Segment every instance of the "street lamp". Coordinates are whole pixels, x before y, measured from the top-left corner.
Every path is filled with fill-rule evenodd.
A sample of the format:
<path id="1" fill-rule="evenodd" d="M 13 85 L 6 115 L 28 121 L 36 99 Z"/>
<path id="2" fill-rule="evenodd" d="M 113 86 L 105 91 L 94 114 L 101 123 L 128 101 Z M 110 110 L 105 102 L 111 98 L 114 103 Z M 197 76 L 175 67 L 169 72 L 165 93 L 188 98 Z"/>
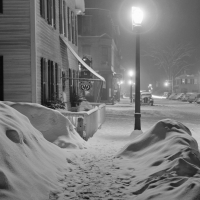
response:
<path id="1" fill-rule="evenodd" d="M 140 102 L 140 27 L 143 20 L 143 13 L 141 9 L 137 7 L 132 7 L 132 26 L 134 31 L 135 29 L 136 35 L 136 62 L 135 64 L 136 68 L 135 85 L 135 125 L 134 129 L 137 130 L 141 130 L 141 119 Z"/>
<path id="2" fill-rule="evenodd" d="M 132 81 L 133 83 L 132 78 L 134 74 L 133 70 L 131 70 L 128 72 L 128 76 L 129 75 L 131 79 L 129 80 L 130 88 L 130 103 L 134 102 L 132 100 Z"/>

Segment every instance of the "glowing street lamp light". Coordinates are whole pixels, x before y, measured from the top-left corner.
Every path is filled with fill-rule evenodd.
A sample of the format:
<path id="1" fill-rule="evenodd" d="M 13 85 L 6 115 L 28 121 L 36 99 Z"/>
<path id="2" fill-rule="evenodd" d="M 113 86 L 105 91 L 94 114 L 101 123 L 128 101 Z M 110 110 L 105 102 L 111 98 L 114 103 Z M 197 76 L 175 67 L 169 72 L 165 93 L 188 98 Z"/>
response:
<path id="1" fill-rule="evenodd" d="M 140 102 L 140 27 L 143 20 L 143 13 L 141 9 L 137 7 L 132 7 L 132 22 L 133 30 L 137 31 L 136 32 L 136 55 L 135 59 L 136 61 L 135 65 L 136 67 L 135 84 L 135 125 L 134 129 L 137 130 L 141 130 L 141 119 Z"/>
<path id="2" fill-rule="evenodd" d="M 169 86 L 169 82 L 165 82 L 164 85 L 164 86 L 168 87 Z"/>
<path id="3" fill-rule="evenodd" d="M 132 25 L 135 26 L 141 26 L 141 24 L 143 20 L 143 12 L 140 8 L 136 7 L 132 7 Z"/>
<path id="4" fill-rule="evenodd" d="M 133 70 L 130 70 L 128 73 L 129 76 L 132 77 L 133 77 L 134 73 Z"/>

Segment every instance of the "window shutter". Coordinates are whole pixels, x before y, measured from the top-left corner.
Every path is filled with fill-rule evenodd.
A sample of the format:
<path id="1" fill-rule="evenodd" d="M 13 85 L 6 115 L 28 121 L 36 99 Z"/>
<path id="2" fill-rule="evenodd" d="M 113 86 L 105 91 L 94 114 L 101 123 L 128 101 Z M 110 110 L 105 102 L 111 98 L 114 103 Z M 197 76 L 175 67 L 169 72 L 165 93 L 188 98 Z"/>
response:
<path id="1" fill-rule="evenodd" d="M 59 26 L 60 34 L 63 34 L 63 12 L 62 14 L 63 10 L 62 6 L 63 4 L 62 5 L 63 1 L 64 0 L 59 0 Z"/>
<path id="2" fill-rule="evenodd" d="M 71 11 L 71 25 L 72 39 L 72 43 L 74 44 L 75 43 L 74 38 L 74 34 L 75 36 L 74 31 L 74 13 L 75 12 Z"/>
<path id="3" fill-rule="evenodd" d="M 56 29 L 56 2 L 57 1 L 53 0 L 53 6 L 52 4 L 53 8 L 53 24 L 52 24 L 55 29 Z"/>
<path id="4" fill-rule="evenodd" d="M 64 24 L 64 36 L 67 37 L 67 27 L 66 14 L 66 4 L 64 0 L 63 5 L 63 10 Z"/>
<path id="5" fill-rule="evenodd" d="M 42 105 L 45 103 L 46 99 L 46 70 L 45 65 L 44 58 L 41 58 L 41 101 Z"/>
<path id="6" fill-rule="evenodd" d="M 67 11 L 68 21 L 68 40 L 71 41 L 71 18 L 70 15 L 71 17 L 70 13 L 70 9 L 71 8 L 67 7 Z"/>
<path id="7" fill-rule="evenodd" d="M 43 18 L 43 0 L 40 0 L 40 14 Z M 1 2 L 2 2 L 2 1 L 1 0 Z"/>
<path id="8" fill-rule="evenodd" d="M 77 27 L 77 16 L 75 16 L 75 43 L 76 47 L 78 43 L 78 39 L 77 36 L 78 38 Z"/>
<path id="9" fill-rule="evenodd" d="M 55 77 L 56 91 L 56 98 L 59 98 L 59 72 L 58 65 L 56 62 L 55 67 Z"/>

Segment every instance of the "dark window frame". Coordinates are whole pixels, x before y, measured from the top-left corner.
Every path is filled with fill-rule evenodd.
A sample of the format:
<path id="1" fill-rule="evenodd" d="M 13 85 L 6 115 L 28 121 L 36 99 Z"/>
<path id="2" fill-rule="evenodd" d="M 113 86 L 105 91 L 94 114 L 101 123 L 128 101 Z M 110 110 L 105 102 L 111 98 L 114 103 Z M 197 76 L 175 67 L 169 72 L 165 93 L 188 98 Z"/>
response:
<path id="1" fill-rule="evenodd" d="M 56 28 L 56 0 L 40 0 L 40 16 L 46 20 L 48 24 L 52 26 L 55 30 Z"/>
<path id="2" fill-rule="evenodd" d="M 59 28 L 60 34 L 63 34 L 63 28 L 64 30 L 63 23 L 63 0 L 59 0 Z"/>
<path id="3" fill-rule="evenodd" d="M 0 101 L 3 101 L 4 99 L 4 67 L 3 56 L 0 56 Z"/>
<path id="4" fill-rule="evenodd" d="M 71 11 L 71 36 L 72 34 L 71 40 L 74 45 L 75 41 L 75 29 L 74 24 L 75 24 L 74 20 L 74 16 L 75 16 L 73 11 Z"/>
<path id="5" fill-rule="evenodd" d="M 0 0 L 0 14 L 3 14 L 3 0 Z"/>
<path id="6" fill-rule="evenodd" d="M 71 22 L 70 11 L 71 11 L 69 7 L 67 7 L 67 14 L 68 28 L 68 40 L 71 41 Z"/>

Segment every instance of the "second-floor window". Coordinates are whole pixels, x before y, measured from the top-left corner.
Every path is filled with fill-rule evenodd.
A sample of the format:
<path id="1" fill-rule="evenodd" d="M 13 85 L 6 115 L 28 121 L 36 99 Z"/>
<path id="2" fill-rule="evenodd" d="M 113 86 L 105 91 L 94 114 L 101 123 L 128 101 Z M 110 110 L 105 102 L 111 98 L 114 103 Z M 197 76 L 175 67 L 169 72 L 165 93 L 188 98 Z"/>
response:
<path id="1" fill-rule="evenodd" d="M 41 17 L 45 19 L 49 25 L 50 25 L 56 29 L 56 0 L 40 0 L 40 13 Z"/>
<path id="2" fill-rule="evenodd" d="M 70 15 L 71 11 L 69 7 L 67 9 L 68 25 L 68 40 L 71 41 L 71 13 Z"/>
<path id="3" fill-rule="evenodd" d="M 3 13 L 3 0 L 0 0 L 0 13 Z"/>
<path id="4" fill-rule="evenodd" d="M 102 56 L 101 63 L 103 64 L 107 64 L 109 59 L 109 55 L 107 54 L 109 54 L 108 47 L 107 46 L 103 46 L 102 49 Z"/>

